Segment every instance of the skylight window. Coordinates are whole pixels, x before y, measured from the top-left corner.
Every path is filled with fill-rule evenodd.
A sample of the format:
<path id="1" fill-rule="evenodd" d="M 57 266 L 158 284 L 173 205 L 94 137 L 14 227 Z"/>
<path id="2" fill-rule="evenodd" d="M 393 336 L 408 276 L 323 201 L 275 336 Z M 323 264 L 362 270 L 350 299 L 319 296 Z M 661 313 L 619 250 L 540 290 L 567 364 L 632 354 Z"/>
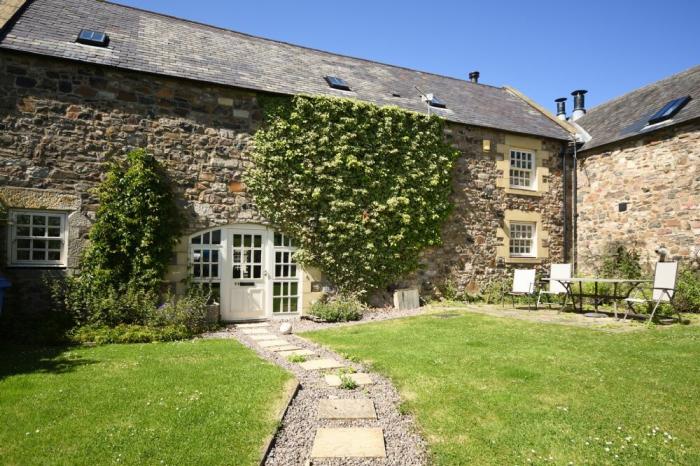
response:
<path id="1" fill-rule="evenodd" d="M 433 94 L 428 94 L 425 96 L 425 100 L 430 106 L 438 108 L 446 108 L 446 104 L 445 101 L 444 101 Z"/>
<path id="2" fill-rule="evenodd" d="M 669 119 L 673 116 L 690 100 L 690 96 L 686 96 L 684 97 L 678 98 L 671 101 L 666 104 L 658 111 L 649 118 L 648 123 L 650 125 L 658 123 Z"/>
<path id="3" fill-rule="evenodd" d="M 351 90 L 349 85 L 346 81 L 341 78 L 334 76 L 325 76 L 325 80 L 326 80 L 330 87 L 341 90 L 349 91 Z"/>
<path id="4" fill-rule="evenodd" d="M 103 32 L 86 29 L 82 29 L 80 32 L 76 41 L 83 44 L 102 47 L 106 47 L 109 42 L 109 38 L 107 34 Z"/>

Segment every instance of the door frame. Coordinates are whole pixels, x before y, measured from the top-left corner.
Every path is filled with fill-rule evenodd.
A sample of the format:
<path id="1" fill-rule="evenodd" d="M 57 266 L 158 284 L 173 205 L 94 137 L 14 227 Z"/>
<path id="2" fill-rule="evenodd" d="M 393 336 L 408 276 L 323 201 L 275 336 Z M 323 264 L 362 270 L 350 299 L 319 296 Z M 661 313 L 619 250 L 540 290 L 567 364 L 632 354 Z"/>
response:
<path id="1" fill-rule="evenodd" d="M 239 223 L 219 226 L 196 232 L 188 236 L 188 247 L 192 248 L 189 241 L 193 237 L 208 231 L 221 230 L 221 246 L 219 258 L 220 296 L 220 315 L 224 315 L 224 310 L 230 309 L 233 282 L 246 279 L 234 279 L 232 275 L 232 239 L 234 233 L 249 234 L 261 234 L 263 247 L 263 268 L 262 275 L 264 287 L 263 314 L 254 318 L 240 319 L 222 319 L 223 322 L 228 322 L 260 320 L 276 318 L 297 318 L 302 314 L 303 294 L 303 279 L 304 275 L 301 266 L 297 264 L 297 274 L 296 278 L 298 284 L 297 309 L 296 313 L 273 313 L 273 284 L 275 280 L 275 248 L 274 244 L 275 230 L 269 226 L 253 223 Z M 192 252 L 188 251 L 189 258 Z"/>

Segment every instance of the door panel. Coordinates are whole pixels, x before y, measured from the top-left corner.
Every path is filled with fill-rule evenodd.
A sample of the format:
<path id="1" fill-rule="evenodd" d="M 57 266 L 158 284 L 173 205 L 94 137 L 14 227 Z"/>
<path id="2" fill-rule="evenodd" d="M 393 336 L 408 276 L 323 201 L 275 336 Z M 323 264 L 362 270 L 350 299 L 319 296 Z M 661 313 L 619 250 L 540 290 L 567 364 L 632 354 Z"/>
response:
<path id="1" fill-rule="evenodd" d="M 266 271 L 264 266 L 265 262 L 265 252 L 266 232 L 258 231 L 232 230 L 230 238 L 230 249 L 231 269 L 228 276 L 231 281 L 229 307 L 227 314 L 229 320 L 265 318 L 265 283 Z"/>

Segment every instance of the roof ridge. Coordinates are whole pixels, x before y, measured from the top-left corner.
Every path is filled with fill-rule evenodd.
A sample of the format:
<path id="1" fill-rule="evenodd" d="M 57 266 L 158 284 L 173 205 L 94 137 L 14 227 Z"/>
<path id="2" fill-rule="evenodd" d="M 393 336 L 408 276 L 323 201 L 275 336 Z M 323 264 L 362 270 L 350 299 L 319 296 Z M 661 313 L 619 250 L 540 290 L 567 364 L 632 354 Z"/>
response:
<path id="1" fill-rule="evenodd" d="M 582 119 L 597 109 L 612 104 L 617 101 L 628 97 L 629 95 L 641 92 L 650 88 L 657 86 L 666 81 L 680 77 L 682 75 L 694 72 L 696 68 L 700 71 L 700 64 L 698 65 L 694 65 L 688 68 L 655 81 L 644 85 L 597 105 L 588 110 L 586 114 L 582 118 Z"/>
<path id="2" fill-rule="evenodd" d="M 329 55 L 343 57 L 395 68 L 398 68 L 418 73 L 426 74 L 454 80 L 467 84 L 489 87 L 501 90 L 505 90 L 505 86 L 499 86 L 481 83 L 475 83 L 469 80 L 456 77 L 409 67 L 401 65 L 397 65 L 347 54 L 333 52 L 308 46 L 296 44 L 282 40 L 273 39 L 253 34 L 247 33 L 224 27 L 193 20 L 169 14 L 149 10 L 129 5 L 125 5 L 108 0 L 95 0 L 102 3 L 118 7 L 139 11 L 145 13 L 163 17 L 228 32 L 251 38 L 309 50 Z"/>

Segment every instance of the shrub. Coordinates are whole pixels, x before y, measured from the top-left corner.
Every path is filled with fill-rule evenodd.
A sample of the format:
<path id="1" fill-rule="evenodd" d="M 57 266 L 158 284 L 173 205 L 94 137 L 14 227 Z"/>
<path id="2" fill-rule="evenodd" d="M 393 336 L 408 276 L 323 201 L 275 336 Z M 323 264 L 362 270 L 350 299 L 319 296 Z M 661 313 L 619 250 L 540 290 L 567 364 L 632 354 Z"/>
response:
<path id="1" fill-rule="evenodd" d="M 640 253 L 634 248 L 629 248 L 623 244 L 618 242 L 610 242 L 604 249 L 605 252 L 598 271 L 598 276 L 609 278 L 619 278 L 638 279 L 642 277 L 643 273 L 640 261 Z"/>
<path id="2" fill-rule="evenodd" d="M 121 324 L 114 327 L 102 326 L 85 326 L 74 329 L 70 334 L 70 338 L 73 342 L 82 344 L 89 343 L 99 344 L 118 343 L 145 343 L 159 341 L 171 341 L 180 340 L 192 337 L 193 333 L 183 325 L 170 325 L 163 327 L 155 327 L 133 324 Z"/>
<path id="3" fill-rule="evenodd" d="M 678 312 L 700 312 L 700 269 L 696 269 L 689 265 L 683 265 L 678 276 L 676 292 L 673 301 L 674 310 Z"/>
<path id="4" fill-rule="evenodd" d="M 193 334 L 200 333 L 208 329 L 211 326 L 207 319 L 207 312 L 210 293 L 207 289 L 195 285 L 189 287 L 186 295 L 182 296 L 169 295 L 163 304 L 152 310 L 151 314 L 145 319 L 145 323 L 151 326 L 158 327 L 176 327 L 183 326 L 189 330 Z"/>
<path id="5" fill-rule="evenodd" d="M 440 228 L 450 211 L 451 175 L 453 164 L 459 153 L 444 141 L 444 121 L 438 116 L 429 116 L 392 107 L 383 107 L 354 100 L 326 97 L 296 96 L 292 98 L 268 99 L 262 101 L 265 114 L 265 126 L 255 133 L 255 147 L 251 157 L 254 164 L 246 173 L 246 182 L 260 212 L 282 231 L 298 241 L 297 262 L 318 267 L 341 292 L 364 293 L 383 287 L 417 268 L 420 250 L 440 243 Z"/>
<path id="6" fill-rule="evenodd" d="M 363 305 L 358 299 L 354 297 L 337 296 L 332 298 L 316 302 L 311 307 L 309 314 L 327 322 L 343 322 L 361 320 L 363 311 Z"/>

